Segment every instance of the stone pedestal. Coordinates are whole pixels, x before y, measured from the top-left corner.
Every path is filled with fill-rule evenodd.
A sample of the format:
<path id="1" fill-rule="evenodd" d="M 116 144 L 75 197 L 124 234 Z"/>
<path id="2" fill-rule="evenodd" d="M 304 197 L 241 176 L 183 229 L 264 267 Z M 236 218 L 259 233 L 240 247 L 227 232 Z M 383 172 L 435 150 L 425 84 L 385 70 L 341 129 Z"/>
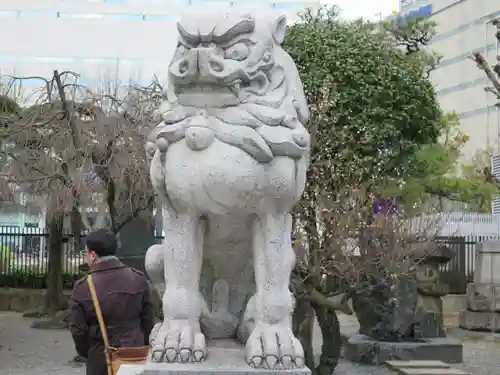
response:
<path id="1" fill-rule="evenodd" d="M 476 264 L 473 283 L 469 283 L 467 287 L 467 310 L 460 312 L 459 319 L 459 324 L 460 328 L 474 331 L 479 331 L 500 332 L 500 241 L 491 240 L 477 244 Z"/>
<path id="2" fill-rule="evenodd" d="M 463 358 L 462 345 L 460 341 L 453 339 L 444 337 L 428 338 L 410 342 L 385 342 L 373 340 L 367 336 L 358 334 L 350 337 L 345 348 L 345 358 L 354 362 L 370 364 L 380 365 L 389 360 L 438 360 L 449 363 L 461 363 Z"/>
<path id="3" fill-rule="evenodd" d="M 500 312 L 500 284 L 483 284 L 469 283 L 467 287 L 467 310 L 471 311 L 482 312 Z M 500 269 L 497 271 L 500 272 Z"/>
<path id="4" fill-rule="evenodd" d="M 500 240 L 487 240 L 476 245 L 476 259 L 474 277 L 474 283 L 480 285 L 491 284 L 496 285 L 500 285 Z"/>
<path id="5" fill-rule="evenodd" d="M 474 331 L 487 332 L 495 332 L 500 333 L 500 313 L 496 312 L 492 312 L 474 311 L 467 310 L 460 312 L 459 317 L 459 327 L 463 329 Z"/>
<path id="6" fill-rule="evenodd" d="M 243 346 L 237 344 L 226 340 L 215 340 L 210 343 L 208 350 L 208 357 L 203 363 L 148 363 L 144 365 L 125 365 L 121 367 L 117 375 L 216 375 L 219 373 L 222 375 L 278 375 L 282 374 L 291 375 L 310 375 L 311 371 L 307 368 L 286 370 L 277 368 L 271 370 L 250 367 L 245 361 L 244 351 Z"/>

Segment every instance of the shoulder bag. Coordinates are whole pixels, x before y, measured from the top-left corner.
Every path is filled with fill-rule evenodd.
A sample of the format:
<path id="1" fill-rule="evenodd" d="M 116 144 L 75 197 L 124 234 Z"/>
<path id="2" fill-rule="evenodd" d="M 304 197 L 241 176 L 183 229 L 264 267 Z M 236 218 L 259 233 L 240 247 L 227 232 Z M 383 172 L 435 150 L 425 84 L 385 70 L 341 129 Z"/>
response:
<path id="1" fill-rule="evenodd" d="M 98 298 L 96 292 L 94 283 L 92 278 L 92 274 L 88 274 L 88 282 L 93 303 L 96 313 L 104 344 L 104 350 L 107 366 L 107 371 L 108 375 L 116 375 L 119 369 L 122 364 L 138 364 L 145 363 L 148 357 L 149 350 L 149 346 L 119 348 L 111 347 L 109 344 L 109 340 Z"/>

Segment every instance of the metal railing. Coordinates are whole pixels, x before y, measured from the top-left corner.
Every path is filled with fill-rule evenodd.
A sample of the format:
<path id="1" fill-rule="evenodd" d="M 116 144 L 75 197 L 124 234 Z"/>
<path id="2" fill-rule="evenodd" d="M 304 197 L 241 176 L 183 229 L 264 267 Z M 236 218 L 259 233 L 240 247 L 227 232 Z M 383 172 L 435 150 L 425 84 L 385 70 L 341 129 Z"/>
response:
<path id="1" fill-rule="evenodd" d="M 39 228 L 0 227 L 0 287 L 11 287 L 44 288 L 48 269 L 48 234 L 45 229 Z M 70 288 L 77 279 L 82 276 L 82 266 L 84 262 L 83 248 L 78 248 L 78 244 L 83 244 L 84 235 L 77 239 L 73 233 L 63 233 L 62 275 L 65 288 Z M 156 242 L 160 243 L 163 237 L 156 237 Z"/>
<path id="2" fill-rule="evenodd" d="M 0 286 L 40 288 L 44 287 L 48 268 L 48 234 L 44 229 L 36 228 L 2 227 L 0 231 Z M 476 244 L 487 239 L 495 238 L 497 236 L 458 236 L 448 237 L 444 236 L 440 238 L 455 251 L 455 257 L 441 268 L 444 277 L 454 293 L 465 293 L 465 288 L 468 282 L 472 281 L 475 266 Z M 75 247 L 82 243 L 83 235 L 79 240 L 71 233 L 64 233 L 63 240 L 62 267 L 63 279 L 66 287 L 71 287 L 74 281 L 82 275 L 81 267 L 84 263 L 83 249 Z M 162 241 L 163 237 L 156 237 L 157 244 Z"/>

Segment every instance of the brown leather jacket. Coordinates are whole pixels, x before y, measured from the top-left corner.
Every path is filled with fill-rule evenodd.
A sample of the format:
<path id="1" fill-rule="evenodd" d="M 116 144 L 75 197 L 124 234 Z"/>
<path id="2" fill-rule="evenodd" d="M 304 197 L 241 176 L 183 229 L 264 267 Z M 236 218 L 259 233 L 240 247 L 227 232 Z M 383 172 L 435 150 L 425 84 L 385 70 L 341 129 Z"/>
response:
<path id="1" fill-rule="evenodd" d="M 96 291 L 101 307 L 111 346 L 118 347 L 133 347 L 147 345 L 149 340 L 149 336 L 154 324 L 154 316 L 150 290 L 148 281 L 144 273 L 126 266 L 115 257 L 94 264 L 91 268 Z M 104 346 L 86 276 L 76 282 L 70 301 L 70 328 L 78 355 L 87 359 L 87 375 L 106 375 L 107 371 L 104 353 Z"/>

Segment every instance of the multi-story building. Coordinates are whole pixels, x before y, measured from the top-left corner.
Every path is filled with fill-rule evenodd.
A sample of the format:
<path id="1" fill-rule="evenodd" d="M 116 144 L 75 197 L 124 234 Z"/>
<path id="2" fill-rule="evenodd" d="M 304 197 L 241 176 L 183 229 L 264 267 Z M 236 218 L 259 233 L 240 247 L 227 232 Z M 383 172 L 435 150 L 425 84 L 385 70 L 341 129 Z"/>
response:
<path id="1" fill-rule="evenodd" d="M 257 8 L 263 10 L 275 8 L 286 12 L 291 23 L 295 20 L 299 11 L 307 7 L 316 7 L 320 2 L 316 0 L 130 0 L 1 0 L 0 5 L 0 74 L 4 76 L 12 74 L 19 76 L 50 76 L 54 69 L 75 71 L 82 74 L 82 82 L 86 84 L 96 84 L 103 80 L 111 80 L 117 75 L 124 80 L 132 79 L 138 83 L 148 83 L 155 74 L 160 80 L 165 79 L 170 58 L 177 41 L 176 21 L 180 15 L 191 8 L 201 10 L 234 7 Z M 40 81 L 33 78 L 32 85 L 39 85 Z"/>
<path id="2" fill-rule="evenodd" d="M 403 15 L 412 12 L 430 15 L 437 24 L 437 34 L 433 40 L 431 47 L 442 56 L 442 60 L 432 75 L 432 79 L 435 84 L 441 105 L 445 111 L 456 111 L 460 118 L 461 128 L 470 138 L 464 149 L 464 159 L 470 159 L 477 150 L 491 148 L 495 151 L 500 151 L 500 118 L 495 96 L 483 90 L 489 83 L 485 75 L 470 58 L 472 53 L 479 52 L 492 64 L 496 63 L 496 57 L 499 51 L 499 46 L 495 37 L 496 29 L 490 24 L 493 19 L 500 17 L 500 2 L 491 0 L 400 0 L 400 10 Z"/>

